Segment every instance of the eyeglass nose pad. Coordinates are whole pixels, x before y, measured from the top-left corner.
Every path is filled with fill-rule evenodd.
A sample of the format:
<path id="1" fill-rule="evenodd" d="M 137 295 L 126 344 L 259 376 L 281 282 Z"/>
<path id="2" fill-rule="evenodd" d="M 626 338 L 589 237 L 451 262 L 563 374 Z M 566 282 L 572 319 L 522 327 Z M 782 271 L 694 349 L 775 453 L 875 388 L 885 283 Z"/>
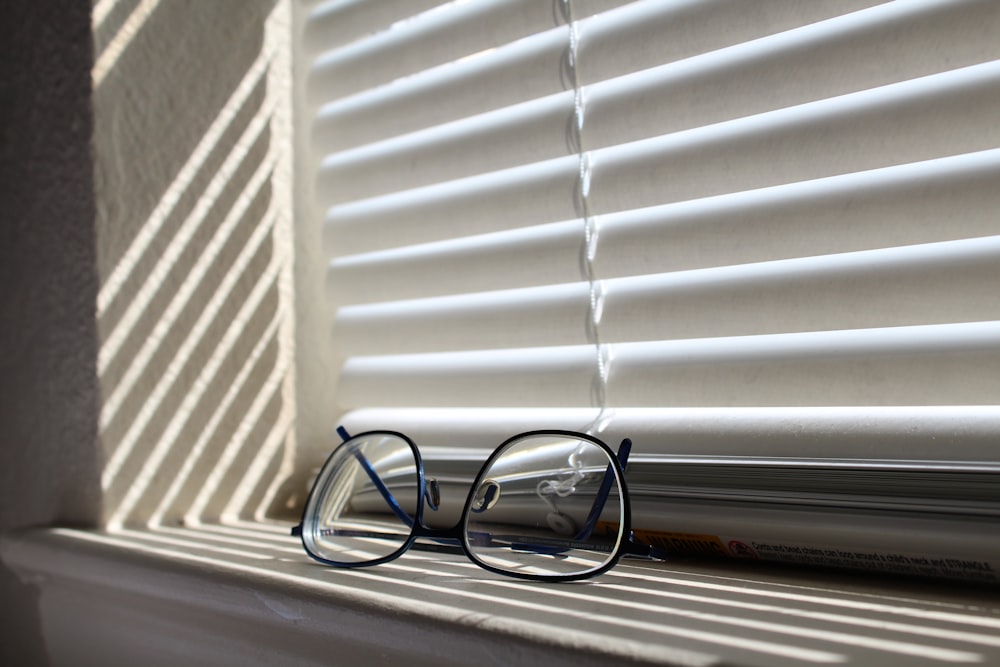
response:
<path id="1" fill-rule="evenodd" d="M 478 489 L 471 505 L 471 511 L 475 513 L 481 513 L 493 507 L 499 499 L 500 495 L 500 486 L 498 482 L 492 479 L 486 479 L 481 484 Z"/>
<path id="2" fill-rule="evenodd" d="M 425 487 L 424 498 L 428 507 L 433 511 L 438 511 L 440 504 L 440 487 L 436 478 L 425 478 Z"/>

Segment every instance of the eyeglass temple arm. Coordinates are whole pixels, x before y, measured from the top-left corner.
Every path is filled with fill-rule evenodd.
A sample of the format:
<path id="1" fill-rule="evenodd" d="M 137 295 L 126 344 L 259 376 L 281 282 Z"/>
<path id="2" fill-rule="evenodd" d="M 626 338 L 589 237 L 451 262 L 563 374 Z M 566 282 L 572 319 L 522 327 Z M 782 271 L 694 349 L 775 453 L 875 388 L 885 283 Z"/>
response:
<path id="1" fill-rule="evenodd" d="M 608 466 L 587 518 L 582 528 L 574 537 L 578 540 L 586 540 L 593 531 L 608 499 L 615 477 L 613 461 Z M 626 467 L 632 444 L 631 438 L 624 438 L 621 443 L 617 455 L 618 462 L 623 472 Z"/>
<path id="2" fill-rule="evenodd" d="M 413 520 L 399 504 L 392 493 L 364 455 L 356 448 L 352 448 L 351 452 L 395 515 L 409 527 L 413 527 Z M 352 438 L 344 426 L 338 426 L 336 432 L 345 443 Z M 301 524 L 292 528 L 291 532 L 292 536 L 300 536 L 302 528 Z"/>
<path id="3" fill-rule="evenodd" d="M 597 523 L 607 501 L 614 479 L 613 463 L 609 463 L 593 505 L 583 528 L 574 539 L 584 540 L 589 537 Z M 653 546 L 637 542 L 634 533 L 630 532 L 625 553 L 629 555 L 666 560 L 667 554 L 663 550 Z M 632 445 L 631 439 L 625 437 L 620 444 L 617 457 L 623 473 L 626 468 Z"/>
<path id="4" fill-rule="evenodd" d="M 364 455 L 358 449 L 354 449 L 350 452 L 354 455 L 380 493 L 393 510 L 396 515 L 408 525 L 412 527 L 412 519 L 401 507 L 390 490 L 385 486 L 384 482 Z M 438 510 L 440 499 L 436 479 L 425 478 L 424 500 L 432 511 Z M 344 442 L 351 438 L 349 432 L 342 426 L 337 426 L 337 432 Z"/>
<path id="5" fill-rule="evenodd" d="M 350 451 L 366 473 L 369 478 L 395 515 L 404 523 L 411 528 L 413 524 L 413 520 L 408 514 L 399 504 L 392 493 L 364 455 L 357 447 L 352 447 Z M 337 432 L 345 443 L 350 439 L 350 435 L 343 426 L 338 426 Z"/>

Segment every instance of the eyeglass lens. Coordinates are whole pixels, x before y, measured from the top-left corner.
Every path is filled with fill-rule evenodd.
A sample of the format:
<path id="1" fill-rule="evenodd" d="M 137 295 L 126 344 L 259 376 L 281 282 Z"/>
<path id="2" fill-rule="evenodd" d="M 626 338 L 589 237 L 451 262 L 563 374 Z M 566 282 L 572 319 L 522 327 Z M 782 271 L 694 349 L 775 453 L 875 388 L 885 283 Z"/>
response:
<path id="1" fill-rule="evenodd" d="M 346 565 L 366 563 L 389 558 L 405 547 L 417 516 L 418 500 L 420 496 L 418 467 L 415 455 L 408 442 L 392 434 L 374 433 L 347 442 L 335 451 L 321 473 L 305 515 L 309 519 L 302 532 L 306 548 L 314 555 L 331 562 Z"/>
<path id="2" fill-rule="evenodd" d="M 622 537 L 625 510 L 617 471 L 606 449 L 589 440 L 554 434 L 533 434 L 510 442 L 497 453 L 480 475 L 465 514 L 464 534 L 467 548 L 472 558 L 489 567 L 507 572 L 544 577 L 581 575 L 601 568 L 614 558 Z"/>

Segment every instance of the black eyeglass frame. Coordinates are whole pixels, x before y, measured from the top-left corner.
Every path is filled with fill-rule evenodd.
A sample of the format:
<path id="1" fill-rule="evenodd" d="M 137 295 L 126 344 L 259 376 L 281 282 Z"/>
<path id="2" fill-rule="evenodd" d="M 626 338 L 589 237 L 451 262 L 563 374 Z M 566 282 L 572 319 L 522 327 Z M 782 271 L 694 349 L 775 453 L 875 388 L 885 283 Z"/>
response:
<path id="1" fill-rule="evenodd" d="M 344 442 L 330 454 L 320 471 L 307 498 L 300 524 L 292 528 L 291 533 L 301 538 L 304 550 L 313 559 L 330 567 L 353 568 L 374 566 L 395 560 L 411 548 L 455 552 L 455 545 L 418 543 L 419 538 L 454 541 L 469 560 L 488 571 L 525 580 L 553 582 L 575 581 L 595 577 L 611 569 L 626 555 L 649 559 L 664 560 L 666 555 L 655 547 L 637 542 L 631 528 L 631 504 L 625 476 L 625 469 L 631 445 L 631 439 L 624 439 L 617 454 L 603 441 L 588 434 L 564 430 L 539 430 L 524 432 L 509 438 L 496 448 L 483 464 L 470 489 L 459 520 L 455 526 L 445 529 L 428 528 L 423 522 L 427 485 L 422 457 L 416 444 L 405 434 L 389 430 L 371 430 L 351 436 L 342 428 L 337 428 Z M 509 444 L 534 436 L 551 436 L 585 440 L 603 450 L 609 459 L 608 472 L 613 474 L 619 485 L 622 507 L 622 523 L 618 543 L 612 556 L 596 568 L 579 573 L 559 574 L 531 574 L 496 567 L 483 561 L 475 555 L 468 541 L 469 534 L 466 528 L 476 493 L 495 460 L 504 454 Z M 318 555 L 310 550 L 304 530 L 316 494 L 326 490 L 318 488 L 329 466 L 342 447 L 349 446 L 350 442 L 378 435 L 398 438 L 407 444 L 413 454 L 418 482 L 415 516 L 409 518 L 410 534 L 396 550 L 387 555 L 364 561 L 334 561 Z M 363 461 L 363 466 L 390 506 L 405 514 L 373 469 Z M 595 508 L 604 504 L 610 491 L 610 484 L 608 489 L 595 500 Z"/>

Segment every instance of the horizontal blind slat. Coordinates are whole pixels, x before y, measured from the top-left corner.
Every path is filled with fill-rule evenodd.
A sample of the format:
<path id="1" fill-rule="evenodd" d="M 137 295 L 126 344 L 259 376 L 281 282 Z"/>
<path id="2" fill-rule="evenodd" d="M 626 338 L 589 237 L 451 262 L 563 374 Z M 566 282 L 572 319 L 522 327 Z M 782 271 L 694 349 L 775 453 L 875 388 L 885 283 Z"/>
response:
<path id="1" fill-rule="evenodd" d="M 348 359 L 342 369 L 338 389 L 340 404 L 346 408 L 382 406 L 463 407 L 489 407 L 502 406 L 535 407 L 541 406 L 574 407 L 589 406 L 591 402 L 591 386 L 594 375 L 594 348 L 588 345 L 506 350 L 497 350 L 405 355 L 359 356 Z"/>
<path id="2" fill-rule="evenodd" d="M 642 444 L 643 451 L 672 455 L 756 456 L 811 460 L 824 458 L 861 463 L 872 460 L 945 461 L 996 461 L 995 442 L 1000 426 L 1000 407 L 972 405 L 948 406 L 852 406 L 826 406 L 655 408 L 613 408 L 607 414 L 617 433 L 625 434 Z"/>
<path id="3" fill-rule="evenodd" d="M 588 86 L 585 91 L 587 148 L 596 148 L 674 132 L 828 98 L 1000 59 L 1000 3 L 969 0 L 957 8 L 955 1 L 892 3 L 833 20 L 825 21 Z"/>
<path id="4" fill-rule="evenodd" d="M 1000 236 L 944 243 L 608 280 L 601 282 L 603 342 L 676 339 L 854 328 L 869 328 L 953 322 L 1000 318 Z M 470 349 L 492 347 L 558 345 L 585 342 L 579 322 L 586 319 L 591 296 L 586 282 L 342 307 L 334 323 L 342 354 L 373 354 L 382 349 L 398 352 Z"/>
<path id="5" fill-rule="evenodd" d="M 319 156 L 452 121 L 549 95 L 573 87 L 561 74 L 568 40 L 568 28 L 562 27 L 541 32 L 459 61 L 421 71 L 398 81 L 362 91 L 350 96 L 326 102 L 317 112 L 311 132 L 312 151 Z"/>
<path id="6" fill-rule="evenodd" d="M 412 438 L 429 459 L 471 459 L 473 475 L 497 446 L 513 435 L 527 431 L 560 428 L 584 431 L 597 415 L 597 410 L 589 407 L 550 407 L 480 407 L 470 408 L 448 407 L 366 407 L 347 412 L 343 417 L 343 424 L 352 433 L 370 429 L 374 423 L 380 428 L 404 432 Z"/>
<path id="7" fill-rule="evenodd" d="M 661 342 L 623 343 L 612 345 L 608 390 L 609 404 L 616 407 L 694 406 L 987 405 L 1000 403 L 1000 321 L 877 329 L 780 334 Z"/>
<path id="8" fill-rule="evenodd" d="M 461 59 L 559 25 L 563 20 L 549 3 L 535 0 L 479 0 L 473 3 L 450 3 L 397 24 L 371 37 L 322 54 L 314 60 L 307 83 L 309 103 L 316 105 L 405 77 L 424 69 Z"/>
<path id="9" fill-rule="evenodd" d="M 306 18 L 302 38 L 302 46 L 307 56 L 315 56 L 318 52 L 330 50 L 383 30 L 395 23 L 445 3 L 447 0 L 381 0 L 375 3 L 364 0 L 328 0 L 318 4 L 310 10 Z"/>
<path id="10" fill-rule="evenodd" d="M 594 262 L 596 275 L 607 278 L 889 247 L 992 235 L 998 231 L 997 212 L 1000 208 L 1000 150 L 993 150 L 874 170 L 599 216 L 596 221 L 601 249 Z"/>
<path id="11" fill-rule="evenodd" d="M 598 276 L 608 278 L 675 271 L 909 245 L 989 235 L 997 231 L 996 211 L 1000 208 L 1000 149 L 777 187 L 607 215 L 597 218 L 600 252 L 593 265 Z M 557 223 L 337 258 L 328 273 L 328 289 L 334 304 L 362 303 L 570 282 L 580 278 L 581 223 L 575 219 Z"/>
<path id="12" fill-rule="evenodd" d="M 334 332 L 339 343 L 338 351 L 345 355 L 377 354 L 384 350 L 402 353 L 483 349 L 490 348 L 555 346 L 588 343 L 579 323 L 587 318 L 590 295 L 589 284 L 579 283 L 395 302 L 340 307 L 334 322 Z"/>
<path id="13" fill-rule="evenodd" d="M 878 4 L 884 0 L 812 0 L 806 3 L 795 0 L 756 0 L 749 12 L 746 4 L 729 0 L 681 0 L 673 2 L 647 0 L 633 3 L 579 23 L 579 74 L 582 83 L 587 84 L 660 65 L 798 27 Z"/>
<path id="14" fill-rule="evenodd" d="M 1000 401 L 1000 321 L 881 329 L 802 333 L 644 343 L 621 343 L 610 346 L 609 407 L 803 406 L 992 405 Z M 592 345 L 351 358 L 344 364 L 339 390 L 347 406 L 516 407 L 584 407 L 589 405 L 594 369 Z"/>
<path id="15" fill-rule="evenodd" d="M 775 185 L 989 149 L 1000 146 L 1000 126 L 995 121 L 995 109 L 1000 107 L 1000 60 L 849 95 L 591 152 L 591 211 L 604 213 Z"/>
<path id="16" fill-rule="evenodd" d="M 371 144 L 354 150 L 344 151 L 328 156 L 320 167 L 317 187 L 323 194 L 324 204 L 372 197 L 389 192 L 409 189 L 568 155 L 576 155 L 576 148 L 570 144 L 568 128 L 573 116 L 574 97 L 572 92 L 565 92 Z"/>
<path id="17" fill-rule="evenodd" d="M 572 0 L 571 7 L 574 19 L 579 20 L 593 15 L 605 13 L 609 11 L 634 2 L 634 0 Z"/>
<path id="18" fill-rule="evenodd" d="M 572 220 L 561 222 L 448 240 L 337 258 L 331 261 L 328 273 L 327 288 L 331 303 L 339 305 L 435 296 L 571 282 L 580 278 L 578 260 L 581 250 L 580 221 Z"/>
<path id="19" fill-rule="evenodd" d="M 1000 28 L 1000 5 L 987 5 L 979 12 L 929 12 L 918 3 L 914 20 L 900 21 L 902 12 L 873 12 L 877 21 L 860 40 L 857 20 L 849 22 L 848 28 L 829 29 L 828 22 L 686 61 L 677 67 L 657 68 L 658 77 L 640 76 L 589 87 L 586 93 L 587 140 L 592 149 L 818 99 L 917 76 L 1000 57 L 1000 41 L 993 39 Z M 394 189 L 405 189 L 458 177 L 546 159 L 577 150 L 568 140 L 574 109 L 573 93 L 567 92 L 428 129 L 331 155 L 323 163 L 319 184 L 322 192 L 348 192 L 354 200 Z M 903 42 L 910 50 L 889 60 L 873 58 L 901 30 L 920 34 Z M 933 47 L 950 33 L 961 36 L 947 52 Z M 859 73 L 845 80 L 842 72 L 853 64 Z M 883 67 L 862 67 L 871 61 L 888 63 Z M 823 48 L 823 41 L 832 41 L 833 52 Z M 741 97 L 742 85 L 751 99 Z M 797 62 L 790 73 L 787 62 Z"/>
<path id="20" fill-rule="evenodd" d="M 834 255 L 607 280 L 602 283 L 603 304 L 601 334 L 603 342 L 658 340 L 857 328 L 875 328 L 1000 319 L 1000 236 Z"/>
<path id="21" fill-rule="evenodd" d="M 829 171 L 840 173 L 938 157 L 941 151 L 970 152 L 1000 144 L 1000 131 L 990 112 L 1000 100 L 1000 61 L 964 70 L 817 103 L 617 147 L 592 152 L 591 211 L 601 213 L 712 195 L 724 191 L 764 187 L 782 182 L 827 176 Z M 488 204 L 497 214 L 506 213 L 511 205 L 541 204 L 543 210 L 520 213 L 536 223 L 572 218 L 578 164 L 570 157 L 429 186 L 334 208 L 329 216 L 343 238 L 351 224 L 390 224 L 405 209 L 409 227 L 442 219 L 442 215 L 474 215 L 466 202 L 475 197 L 483 223 L 473 229 L 482 232 L 505 228 L 482 211 Z M 767 160 L 775 154 L 797 156 L 799 160 Z M 549 178 L 563 181 L 557 189 Z M 520 186 L 518 194 L 510 190 L 511 184 Z M 536 196 L 519 197 L 522 192 Z"/>
<path id="22" fill-rule="evenodd" d="M 365 252 L 429 241 L 453 238 L 457 230 L 464 236 L 566 220 L 576 216 L 575 195 L 578 181 L 579 161 L 574 155 L 524 166 L 423 187 L 332 207 L 328 212 L 324 228 L 327 247 L 331 256 Z M 463 222 L 458 228 L 454 223 L 457 219 Z"/>
<path id="23" fill-rule="evenodd" d="M 874 459 L 904 461 L 995 462 L 996 433 L 1000 431 L 1000 406 L 953 406 L 688 407 L 612 408 L 605 413 L 608 428 L 601 437 L 613 445 L 626 436 L 633 440 L 635 453 L 706 457 L 743 457 L 750 453 L 756 456 L 808 461 L 822 459 L 859 463 Z M 516 433 L 561 427 L 584 431 L 597 415 L 595 408 L 517 407 L 470 408 L 376 407 L 349 411 L 342 420 L 352 433 L 375 426 L 409 433 L 422 449 L 453 450 L 482 463 L 494 447 Z"/>

